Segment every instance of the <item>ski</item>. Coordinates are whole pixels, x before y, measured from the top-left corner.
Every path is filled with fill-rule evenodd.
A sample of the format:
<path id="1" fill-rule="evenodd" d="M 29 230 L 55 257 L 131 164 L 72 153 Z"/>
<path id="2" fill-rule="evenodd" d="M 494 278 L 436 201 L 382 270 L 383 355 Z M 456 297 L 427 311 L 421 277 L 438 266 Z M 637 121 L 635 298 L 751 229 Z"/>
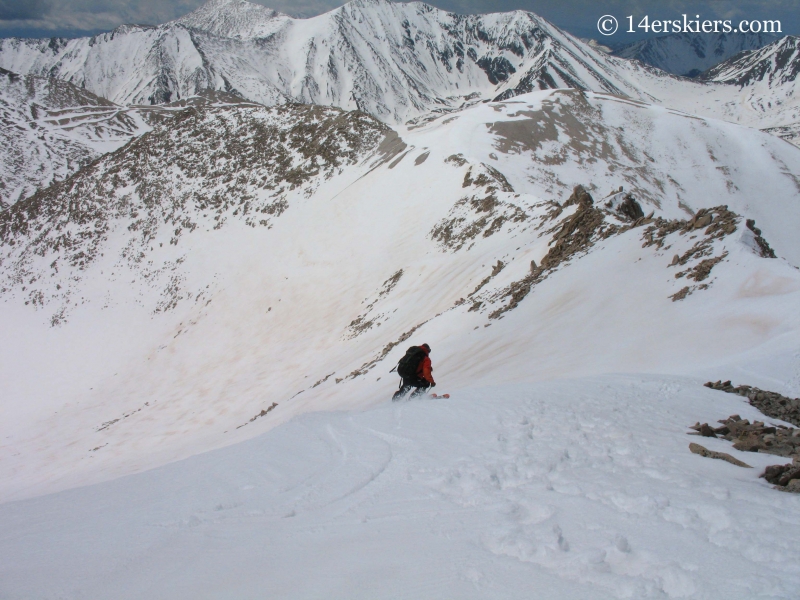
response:
<path id="1" fill-rule="evenodd" d="M 439 399 L 443 398 L 447 399 L 451 398 L 449 394 L 444 394 L 440 395 L 435 393 L 431 393 L 433 394 L 430 394 L 430 397 L 434 399 Z"/>

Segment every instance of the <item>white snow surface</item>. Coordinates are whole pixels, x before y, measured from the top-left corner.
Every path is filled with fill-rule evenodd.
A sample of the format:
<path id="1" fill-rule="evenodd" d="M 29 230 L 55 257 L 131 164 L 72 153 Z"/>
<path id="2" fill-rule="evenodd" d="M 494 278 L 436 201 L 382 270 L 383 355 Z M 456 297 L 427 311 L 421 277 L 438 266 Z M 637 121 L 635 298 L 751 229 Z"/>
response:
<path id="1" fill-rule="evenodd" d="M 712 450 L 728 451 L 755 468 L 745 469 L 689 453 L 686 426 L 729 416 L 765 420 L 740 397 L 702 388 L 704 380 L 730 379 L 793 396 L 800 395 L 800 247 L 797 242 L 799 149 L 759 131 L 603 94 L 561 90 L 533 93 L 425 121 L 399 132 L 407 147 L 386 162 L 377 151 L 285 194 L 286 209 L 263 228 L 249 227 L 232 207 L 219 222 L 188 211 L 197 176 L 177 171 L 180 161 L 166 161 L 163 173 L 186 186 L 185 214 L 197 223 L 173 245 L 174 225 L 154 223 L 152 242 L 141 244 L 135 216 L 122 212 L 105 221 L 60 223 L 76 240 L 107 223 L 95 261 L 71 266 L 53 249 L 27 263 L 24 281 L 3 274 L 0 352 L 0 595 L 4 598 L 390 597 L 561 598 L 795 597 L 800 578 L 797 539 L 800 517 L 796 496 L 773 491 L 757 474 L 780 457 L 737 452 L 722 440 L 701 440 Z M 668 234 L 663 248 L 646 244 L 643 226 L 613 234 L 561 265 L 500 319 L 489 316 L 506 302 L 500 293 L 541 261 L 574 206 L 552 213 L 578 183 L 586 185 L 599 207 L 622 186 L 639 199 L 646 213 L 673 220 L 723 203 L 741 216 L 735 232 L 710 244 L 708 256 L 722 257 L 701 289 L 674 303 L 670 297 L 690 283 L 669 262 L 703 239 L 703 230 Z M 409 344 L 430 343 L 438 392 L 451 392 L 451 399 L 388 402 L 398 380 L 389 371 Z M 275 109 L 231 107 L 197 117 L 235 141 L 237 119 L 282 126 Z M 154 311 L 162 295 L 147 279 L 168 264 L 184 298 L 168 311 Z M 453 219 L 454 232 L 478 228 L 458 250 L 433 237 L 436 226 Z M 780 258 L 762 258 L 743 219 L 752 217 Z M 495 182 L 492 219 L 510 215 L 496 227 L 481 220 L 485 191 L 477 179 Z M 126 175 L 110 157 L 97 163 L 98 183 Z M 170 130 L 156 128 L 136 142 L 144 153 Z M 41 304 L 25 305 L 31 286 L 43 292 Z M 51 328 L 51 316 L 64 307 L 64 323 Z M 3 247 L 5 267 L 19 255 Z"/>
<path id="2" fill-rule="evenodd" d="M 172 598 L 531 598 L 794 598 L 800 581 L 800 516 L 795 495 L 776 492 L 756 475 L 776 457 L 747 453 L 752 470 L 688 453 L 685 424 L 735 412 L 753 420 L 761 417 L 739 397 L 704 389 L 697 380 L 669 376 L 615 375 L 485 388 L 451 388 L 451 399 L 384 403 L 369 410 L 305 415 L 254 439 L 135 476 L 31 500 L 0 505 L 0 595 L 7 600 L 38 598 Z M 709 448 L 730 451 L 726 442 L 707 440 Z"/>

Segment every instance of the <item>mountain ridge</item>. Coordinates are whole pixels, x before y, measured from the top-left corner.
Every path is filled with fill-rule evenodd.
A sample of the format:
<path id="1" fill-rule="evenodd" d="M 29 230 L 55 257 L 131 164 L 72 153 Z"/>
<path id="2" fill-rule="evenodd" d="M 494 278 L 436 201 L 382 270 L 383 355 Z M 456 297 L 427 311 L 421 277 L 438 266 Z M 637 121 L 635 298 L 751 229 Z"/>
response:
<path id="1" fill-rule="evenodd" d="M 0 118 L 4 127 L 0 131 L 0 207 L 5 207 L 69 175 L 107 152 L 117 149 L 148 128 L 148 124 L 137 111 L 129 110 L 62 80 L 28 75 L 22 76 L 0 68 Z"/>
<path id="2" fill-rule="evenodd" d="M 649 38 L 614 47 L 611 53 L 615 56 L 641 61 L 673 74 L 690 77 L 696 77 L 720 63 L 743 51 L 758 49 L 775 41 L 777 36 L 769 34 L 706 34 L 675 33 L 667 35 Z"/>
<path id="3" fill-rule="evenodd" d="M 0 40 L 0 64 L 18 71 L 59 76 L 120 103 L 161 103 L 192 95 L 206 86 L 231 92 L 264 104 L 292 101 L 335 105 L 347 109 L 361 108 L 388 122 L 401 122 L 436 108 L 458 108 L 474 93 L 485 99 L 560 86 L 575 87 L 650 99 L 648 93 L 636 85 L 628 72 L 640 69 L 631 63 L 617 63 L 534 14 L 522 11 L 475 16 L 451 14 L 422 3 L 352 2 L 312 19 L 295 19 L 271 13 L 268 9 L 239 0 L 232 2 L 212 2 L 179 19 L 153 28 L 122 27 L 110 33 L 66 42 Z M 263 16 L 270 27 L 266 37 L 221 37 L 220 32 L 233 36 L 231 27 L 244 27 L 239 7 Z M 90 62 L 104 61 L 103 55 L 119 56 L 123 47 L 130 56 L 114 65 L 110 79 L 93 73 Z"/>

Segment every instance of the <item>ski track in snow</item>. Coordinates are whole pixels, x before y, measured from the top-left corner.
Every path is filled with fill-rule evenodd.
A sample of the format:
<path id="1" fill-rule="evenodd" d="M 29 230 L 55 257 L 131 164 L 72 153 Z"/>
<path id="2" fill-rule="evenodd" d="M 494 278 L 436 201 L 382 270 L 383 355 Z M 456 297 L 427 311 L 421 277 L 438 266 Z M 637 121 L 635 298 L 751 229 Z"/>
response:
<path id="1" fill-rule="evenodd" d="M 710 449 L 732 452 L 756 468 L 744 469 L 689 453 L 686 426 L 698 419 L 711 422 L 734 413 L 756 420 L 760 414 L 738 397 L 705 389 L 695 380 L 670 377 L 621 375 L 457 391 L 451 400 L 422 400 L 380 405 L 367 411 L 305 415 L 253 440 L 115 481 L 0 506 L 0 596 L 9 600 L 20 598 L 376 598 L 680 598 L 793 598 L 800 580 L 800 521 L 796 496 L 773 491 L 757 474 L 777 457 L 732 451 L 724 440 L 702 439 Z"/>

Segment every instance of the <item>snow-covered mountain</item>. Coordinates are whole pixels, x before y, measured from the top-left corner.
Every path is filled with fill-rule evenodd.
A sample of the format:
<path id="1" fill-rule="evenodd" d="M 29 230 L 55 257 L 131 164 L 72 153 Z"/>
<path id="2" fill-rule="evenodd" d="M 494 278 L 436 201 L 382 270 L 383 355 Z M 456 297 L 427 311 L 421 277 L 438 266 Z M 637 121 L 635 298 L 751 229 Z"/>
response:
<path id="1" fill-rule="evenodd" d="M 534 14 L 520 11 L 483 15 L 455 15 L 421 3 L 393 3 L 386 0 L 355 0 L 326 14 L 308 19 L 294 19 L 243 0 L 214 0 L 186 16 L 158 27 L 124 26 L 92 38 L 27 40 L 13 38 L 0 40 L 0 66 L 19 73 L 60 78 L 120 104 L 161 104 L 190 97 L 211 88 L 267 105 L 296 102 L 363 110 L 389 124 L 408 122 L 436 111 L 456 110 L 483 100 L 504 99 L 540 89 L 571 88 L 609 93 L 776 132 L 797 129 L 798 121 L 787 108 L 797 102 L 767 90 L 743 98 L 729 86 L 710 81 L 692 81 L 676 77 L 649 65 L 609 55 L 564 32 Z M 730 52 L 738 42 L 716 40 Z M 703 52 L 712 56 L 717 49 L 704 46 Z"/>
<path id="2" fill-rule="evenodd" d="M 0 132 L 0 207 L 9 205 L 58 180 L 63 179 L 94 159 L 121 146 L 149 127 L 137 112 L 126 109 L 62 80 L 18 75 L 0 68 L 0 114 L 3 126 Z"/>
<path id="3" fill-rule="evenodd" d="M 668 35 L 653 37 L 615 47 L 612 54 L 623 58 L 634 59 L 674 74 L 691 77 L 695 77 L 707 70 L 741 52 L 761 48 L 775 41 L 776 35 L 759 33 L 745 34 L 722 33 L 714 34 L 672 33 Z"/>
<path id="4" fill-rule="evenodd" d="M 190 96 L 206 88 L 234 92 L 248 99 L 269 105 L 291 101 L 363 110 L 387 122 L 402 122 L 434 109 L 459 107 L 471 99 L 504 96 L 557 87 L 573 87 L 649 99 L 648 91 L 636 77 L 648 77 L 647 71 L 636 64 L 606 56 L 535 15 L 521 11 L 480 16 L 451 14 L 421 3 L 393 3 L 386 0 L 355 0 L 331 12 L 309 19 L 293 19 L 242 0 L 215 0 L 185 17 L 157 27 L 123 26 L 108 34 L 72 40 L 39 40 L 7 39 L 0 41 L 0 66 L 19 72 L 59 77 L 119 103 L 162 103 Z"/>
<path id="5" fill-rule="evenodd" d="M 287 25 L 287 21 L 291 21 L 290 17 L 262 5 L 242 0 L 211 0 L 194 11 L 174 21 L 173 25 L 180 25 L 190 29 L 202 31 L 219 37 L 245 39 L 268 38 L 278 32 Z"/>
<path id="6" fill-rule="evenodd" d="M 703 80 L 727 84 L 733 88 L 739 96 L 740 102 L 761 118 L 761 128 L 793 142 L 800 140 L 800 82 L 797 77 L 800 72 L 800 38 L 793 36 L 787 36 L 760 49 L 742 53 L 714 67 L 702 75 Z"/>
<path id="7" fill-rule="evenodd" d="M 795 234 L 800 224 L 795 174 L 800 170 L 800 150 L 770 135 L 712 119 L 702 119 L 608 95 L 561 90 L 524 95 L 505 102 L 480 105 L 397 133 L 366 114 L 312 106 L 200 106 L 182 113 L 70 177 L 0 213 L 2 320 L 1 377 L 5 389 L 0 420 L 13 430 L 0 477 L 4 497 L 18 497 L 152 466 L 246 438 L 308 410 L 366 406 L 386 400 L 396 383 L 387 373 L 411 340 L 435 340 L 436 374 L 449 388 L 618 371 L 694 372 L 699 366 L 738 361 L 755 351 L 770 354 L 796 338 L 800 253 Z M 760 234 L 780 258 L 765 257 Z M 745 224 L 754 218 L 760 233 Z"/>
<path id="8" fill-rule="evenodd" d="M 165 105 L 122 107 L 59 79 L 22 76 L 0 69 L 0 106 L 4 127 L 0 132 L 0 206 L 6 207 L 45 188 L 54 182 L 63 180 L 84 166 L 103 155 L 116 150 L 147 131 L 156 123 L 162 123 L 192 108 L 234 105 L 241 106 L 253 105 L 236 96 L 211 90 L 204 91 L 195 96 Z"/>

